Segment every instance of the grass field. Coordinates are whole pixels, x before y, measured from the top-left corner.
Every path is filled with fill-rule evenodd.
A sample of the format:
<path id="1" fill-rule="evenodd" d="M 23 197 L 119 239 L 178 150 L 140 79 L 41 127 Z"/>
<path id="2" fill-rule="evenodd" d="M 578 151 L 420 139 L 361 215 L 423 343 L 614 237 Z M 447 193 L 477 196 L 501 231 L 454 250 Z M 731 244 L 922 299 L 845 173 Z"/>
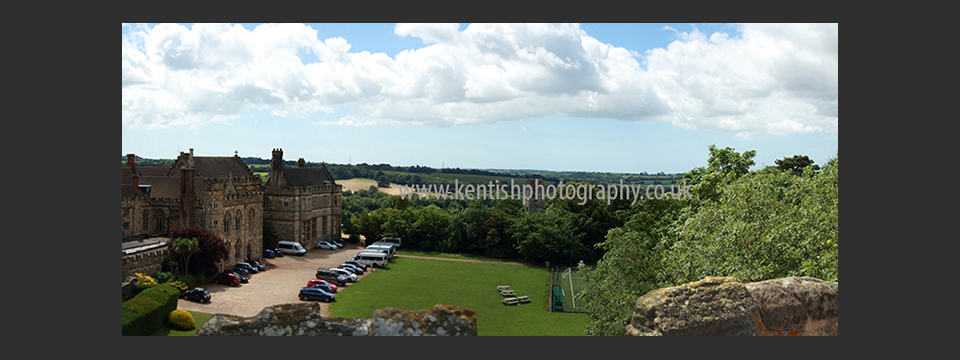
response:
<path id="1" fill-rule="evenodd" d="M 354 179 L 336 180 L 336 183 L 342 186 L 343 191 L 349 190 L 353 192 L 360 190 L 367 190 L 371 186 L 376 186 L 377 184 L 376 180 L 360 178 L 352 178 Z M 378 187 L 378 191 L 380 191 L 392 195 L 400 195 L 399 184 L 391 183 L 389 188 L 382 188 Z"/>
<path id="2" fill-rule="evenodd" d="M 581 336 L 589 320 L 588 314 L 549 313 L 549 269 L 508 264 L 498 264 L 398 257 L 388 267 L 379 269 L 359 282 L 352 284 L 349 289 L 337 294 L 337 301 L 330 306 L 330 316 L 370 318 L 374 310 L 389 307 L 411 310 L 429 309 L 438 303 L 463 306 L 478 311 L 477 322 L 478 336 Z M 502 304 L 503 297 L 495 288 L 500 285 L 509 285 L 519 296 L 528 295 L 532 301 L 524 304 L 508 306 Z"/>
<path id="3" fill-rule="evenodd" d="M 418 251 L 412 250 L 398 250 L 397 255 L 406 255 L 417 256 L 432 257 L 448 259 L 475 260 L 484 261 L 507 262 L 515 262 L 515 261 L 493 258 L 487 258 L 474 255 L 468 255 L 452 253 Z"/>

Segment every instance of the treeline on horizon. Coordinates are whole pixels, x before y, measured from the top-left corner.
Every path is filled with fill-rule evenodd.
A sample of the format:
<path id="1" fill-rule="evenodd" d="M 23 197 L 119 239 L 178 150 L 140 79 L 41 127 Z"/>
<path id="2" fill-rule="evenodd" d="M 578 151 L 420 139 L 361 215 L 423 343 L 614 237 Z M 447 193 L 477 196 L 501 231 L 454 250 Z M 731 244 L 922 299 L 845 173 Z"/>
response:
<path id="1" fill-rule="evenodd" d="M 454 178 L 442 174 L 472 175 L 459 183 L 482 183 L 489 179 L 502 178 L 524 178 L 541 179 L 544 183 L 572 182 L 570 181 L 595 184 L 618 184 L 622 179 L 624 184 L 635 185 L 639 184 L 670 185 L 683 178 L 683 174 L 666 174 L 662 172 L 650 175 L 646 172 L 632 173 L 519 170 L 513 170 L 444 168 L 440 169 L 417 165 L 411 166 L 395 166 L 388 164 L 343 164 L 306 162 L 305 167 L 319 167 L 324 164 L 335 180 L 342 180 L 358 178 L 372 179 L 382 182 L 404 185 L 435 184 L 439 185 L 454 184 Z M 240 157 L 255 173 L 269 173 L 270 160 L 254 157 Z M 151 159 L 135 156 L 135 165 L 143 167 L 171 167 L 176 160 L 170 159 Z M 298 167 L 297 161 L 285 160 L 284 167 Z M 123 155 L 121 165 L 126 165 L 127 157 Z"/>

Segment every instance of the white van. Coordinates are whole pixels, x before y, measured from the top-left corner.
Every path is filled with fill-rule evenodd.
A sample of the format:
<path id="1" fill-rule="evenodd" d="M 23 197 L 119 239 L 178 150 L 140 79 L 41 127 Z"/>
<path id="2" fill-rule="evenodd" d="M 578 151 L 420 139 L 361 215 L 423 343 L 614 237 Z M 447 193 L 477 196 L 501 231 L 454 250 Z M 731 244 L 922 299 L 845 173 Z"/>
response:
<path id="1" fill-rule="evenodd" d="M 373 267 L 380 267 L 387 266 L 388 262 L 388 259 L 386 254 L 379 252 L 362 251 L 355 255 L 354 260 L 362 264 L 367 265 Z"/>
<path id="2" fill-rule="evenodd" d="M 385 251 L 388 256 L 388 258 L 393 258 L 395 254 L 393 247 L 389 246 L 373 245 L 371 245 L 367 247 L 366 246 L 365 250 L 384 251 Z"/>
<path id="3" fill-rule="evenodd" d="M 279 241 L 277 247 L 285 254 L 290 254 L 302 256 L 305 255 L 306 251 L 299 242 L 289 241 Z"/>

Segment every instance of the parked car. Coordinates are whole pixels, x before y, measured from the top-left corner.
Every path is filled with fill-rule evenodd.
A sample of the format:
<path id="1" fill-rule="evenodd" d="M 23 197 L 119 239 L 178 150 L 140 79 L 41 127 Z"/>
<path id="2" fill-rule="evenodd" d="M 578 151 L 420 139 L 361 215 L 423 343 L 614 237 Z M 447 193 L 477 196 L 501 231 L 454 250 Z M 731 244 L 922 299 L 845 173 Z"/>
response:
<path id="1" fill-rule="evenodd" d="M 266 269 L 265 265 L 255 260 L 248 260 L 245 262 L 255 267 L 260 271 L 265 271 Z"/>
<path id="2" fill-rule="evenodd" d="M 364 271 L 367 271 L 369 267 L 370 266 L 361 263 L 355 260 L 348 260 L 343 263 L 350 264 L 356 266 L 360 268 Z"/>
<path id="3" fill-rule="evenodd" d="M 326 241 L 322 241 L 318 243 L 317 247 L 318 249 L 335 250 L 339 248 L 338 246 Z"/>
<path id="4" fill-rule="evenodd" d="M 235 266 L 235 267 L 240 268 L 247 269 L 250 273 L 255 274 L 259 272 L 259 269 L 248 263 L 244 262 L 237 262 Z"/>
<path id="5" fill-rule="evenodd" d="M 211 299 L 211 296 L 207 290 L 198 287 L 198 288 L 191 289 L 184 292 L 179 297 L 187 300 L 196 301 L 202 303 L 209 303 Z"/>
<path id="6" fill-rule="evenodd" d="M 274 258 L 277 256 L 276 252 L 272 249 L 264 249 L 263 252 L 262 256 L 265 258 Z"/>
<path id="7" fill-rule="evenodd" d="M 305 287 L 300 290 L 299 295 L 300 300 L 321 300 L 326 302 L 335 301 L 335 295 L 325 291 L 322 289 L 314 287 Z"/>
<path id="8" fill-rule="evenodd" d="M 344 241 L 341 239 L 335 239 L 331 241 L 329 241 L 340 248 L 343 248 L 345 245 Z"/>
<path id="9" fill-rule="evenodd" d="M 212 282 L 216 283 L 233 286 L 240 286 L 241 280 L 237 274 L 229 273 L 224 272 L 219 274 L 213 278 Z"/>
<path id="10" fill-rule="evenodd" d="M 252 274 L 246 268 L 240 267 L 236 267 L 234 268 L 229 270 L 228 272 L 237 272 L 235 273 L 241 274 L 245 276 L 249 276 Z"/>
<path id="11" fill-rule="evenodd" d="M 332 283 L 342 287 L 350 280 L 347 276 L 325 269 L 318 269 L 315 275 L 315 278 L 325 280 Z"/>
<path id="12" fill-rule="evenodd" d="M 225 271 L 228 273 L 232 273 L 238 275 L 241 281 L 241 283 L 248 283 L 249 281 L 249 273 L 246 273 L 244 269 L 236 268 Z"/>
<path id="13" fill-rule="evenodd" d="M 347 276 L 351 282 L 356 282 L 358 278 L 357 275 L 347 270 L 338 268 L 331 268 L 330 271 L 333 271 Z"/>
<path id="14" fill-rule="evenodd" d="M 279 247 L 278 248 L 274 248 L 273 250 L 275 254 L 275 256 L 280 257 L 284 257 L 284 254 Z"/>
<path id="15" fill-rule="evenodd" d="M 331 289 L 331 285 L 323 284 L 316 284 L 312 286 L 309 287 L 314 288 L 319 288 L 327 292 L 331 293 L 335 293 L 336 292 L 332 287 Z"/>
<path id="16" fill-rule="evenodd" d="M 343 269 L 350 271 L 354 274 L 358 275 L 362 275 L 364 272 L 363 270 L 353 265 L 344 263 L 339 265 L 338 264 L 338 268 Z"/>
<path id="17" fill-rule="evenodd" d="M 333 290 L 328 292 L 336 293 L 338 291 L 338 287 L 325 280 L 319 279 L 314 279 L 309 281 L 308 282 L 306 286 L 307 287 L 311 287 L 318 284 L 324 284 L 328 286 Z"/>

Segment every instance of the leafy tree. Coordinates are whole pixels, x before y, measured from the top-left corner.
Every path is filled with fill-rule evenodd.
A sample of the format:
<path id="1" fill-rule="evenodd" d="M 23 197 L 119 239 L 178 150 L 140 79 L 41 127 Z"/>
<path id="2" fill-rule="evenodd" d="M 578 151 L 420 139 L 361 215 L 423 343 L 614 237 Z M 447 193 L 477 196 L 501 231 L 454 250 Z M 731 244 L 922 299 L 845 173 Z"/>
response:
<path id="1" fill-rule="evenodd" d="M 730 182 L 748 173 L 751 166 L 755 165 L 754 158 L 756 154 L 755 150 L 747 151 L 741 154 L 729 147 L 718 149 L 714 144 L 708 147 L 709 153 L 708 166 L 696 168 L 687 173 L 683 177 L 691 187 L 690 194 L 702 201 L 719 201 L 719 187 Z"/>
<path id="2" fill-rule="evenodd" d="M 547 261 L 560 261 L 559 259 L 572 259 L 573 255 L 584 250 L 575 230 L 572 214 L 562 209 L 553 207 L 540 212 L 529 213 L 517 220 L 509 230 L 511 235 L 517 242 L 516 249 L 526 260 L 537 263 Z"/>
<path id="3" fill-rule="evenodd" d="M 807 156 L 796 155 L 792 157 L 785 157 L 784 159 L 774 160 L 780 170 L 787 171 L 791 171 L 793 174 L 798 176 L 803 174 L 804 168 L 811 165 L 814 172 L 818 172 L 820 168 L 814 161 Z"/>
<path id="4" fill-rule="evenodd" d="M 226 259 L 228 252 L 225 242 L 220 238 L 209 231 L 198 226 L 193 226 L 189 227 L 183 227 L 172 230 L 170 236 L 174 238 L 197 238 L 199 242 L 199 251 L 190 258 L 190 267 L 198 271 L 198 273 L 215 271 L 219 263 Z"/>
<path id="5" fill-rule="evenodd" d="M 584 271 L 583 301 L 592 318 L 586 332 L 590 335 L 622 335 L 638 296 L 655 289 L 701 279 L 707 276 L 733 276 L 745 282 L 792 276 L 811 276 L 830 281 L 839 281 L 838 268 L 838 186 L 839 164 L 838 157 L 830 160 L 817 176 L 806 176 L 813 173 L 812 167 L 806 167 L 804 176 L 798 177 L 786 172 L 764 170 L 742 173 L 752 154 L 733 156 L 732 149 L 724 149 L 721 156 L 711 156 L 710 166 L 690 172 L 698 182 L 695 198 L 687 200 L 645 199 L 640 205 L 618 212 L 625 221 L 623 226 L 609 231 L 605 241 L 598 244 L 607 251 L 592 271 Z M 723 163 L 739 163 L 739 166 L 724 166 Z"/>
<path id="6" fill-rule="evenodd" d="M 390 178 L 386 175 L 381 175 L 376 179 L 377 183 L 377 187 L 389 187 L 390 182 Z"/>
<path id="7" fill-rule="evenodd" d="M 184 266 L 184 274 L 188 274 L 189 264 L 189 260 L 191 256 L 199 251 L 199 240 L 196 238 L 175 238 L 173 241 L 173 251 L 180 256 L 182 265 Z"/>
<path id="8" fill-rule="evenodd" d="M 584 306 L 590 312 L 591 322 L 584 333 L 588 335 L 598 335 L 617 336 L 624 334 L 624 328 L 628 323 L 638 298 L 650 291 L 666 286 L 674 286 L 674 277 L 663 257 L 673 246 L 672 224 L 676 222 L 689 200 L 650 199 L 630 209 L 619 212 L 626 220 L 623 226 L 611 229 L 606 236 L 606 240 L 595 245 L 605 252 L 603 257 L 592 271 L 581 271 L 583 278 L 581 296 Z"/>

